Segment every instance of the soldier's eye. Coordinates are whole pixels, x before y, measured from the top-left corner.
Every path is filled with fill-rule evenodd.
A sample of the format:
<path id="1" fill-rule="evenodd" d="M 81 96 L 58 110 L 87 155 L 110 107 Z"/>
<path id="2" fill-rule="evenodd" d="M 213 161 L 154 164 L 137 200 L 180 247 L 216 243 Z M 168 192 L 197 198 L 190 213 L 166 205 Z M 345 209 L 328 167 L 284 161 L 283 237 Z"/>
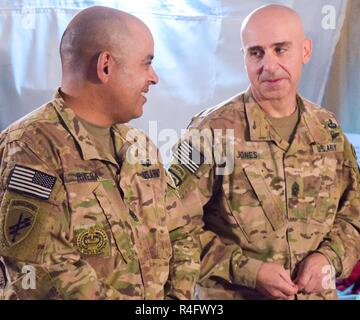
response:
<path id="1" fill-rule="evenodd" d="M 286 50 L 286 48 L 282 47 L 277 47 L 276 49 L 275 47 L 275 51 L 277 54 L 281 54 L 285 52 Z"/>
<path id="2" fill-rule="evenodd" d="M 264 53 L 260 50 L 251 50 L 249 53 L 251 57 L 258 58 L 258 59 L 263 57 Z"/>

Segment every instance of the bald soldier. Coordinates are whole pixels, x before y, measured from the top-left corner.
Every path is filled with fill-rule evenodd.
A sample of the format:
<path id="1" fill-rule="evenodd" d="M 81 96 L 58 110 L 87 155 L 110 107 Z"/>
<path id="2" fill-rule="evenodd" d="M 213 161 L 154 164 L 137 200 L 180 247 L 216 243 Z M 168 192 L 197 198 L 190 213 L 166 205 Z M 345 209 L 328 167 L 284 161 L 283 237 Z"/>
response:
<path id="1" fill-rule="evenodd" d="M 175 149 L 170 171 L 173 176 L 186 209 L 203 228 L 200 238 L 201 246 L 201 273 L 198 289 L 200 299 L 337 299 L 334 278 L 348 276 L 359 257 L 360 245 L 360 216 L 359 173 L 355 154 L 333 114 L 306 100 L 297 93 L 302 67 L 311 58 L 312 42 L 306 38 L 301 20 L 294 10 L 278 5 L 269 5 L 255 10 L 243 22 L 241 32 L 246 70 L 251 84 L 248 90 L 215 107 L 198 114 L 192 119 L 187 132 Z"/>
<path id="2" fill-rule="evenodd" d="M 15 288 L 17 299 L 192 299 L 199 270 L 199 251 L 193 239 L 193 228 L 189 217 L 180 210 L 175 186 L 162 166 L 158 151 L 145 134 L 125 124 L 130 120 L 141 116 L 149 87 L 158 83 L 158 78 L 151 64 L 154 54 L 152 35 L 146 25 L 135 17 L 117 10 L 103 7 L 92 7 L 82 11 L 73 18 L 63 35 L 60 48 L 63 75 L 61 85 L 50 102 L 21 119 L 2 132 L 0 142 L 0 204 L 0 253 L 8 272 L 1 270 L 3 279 Z"/>

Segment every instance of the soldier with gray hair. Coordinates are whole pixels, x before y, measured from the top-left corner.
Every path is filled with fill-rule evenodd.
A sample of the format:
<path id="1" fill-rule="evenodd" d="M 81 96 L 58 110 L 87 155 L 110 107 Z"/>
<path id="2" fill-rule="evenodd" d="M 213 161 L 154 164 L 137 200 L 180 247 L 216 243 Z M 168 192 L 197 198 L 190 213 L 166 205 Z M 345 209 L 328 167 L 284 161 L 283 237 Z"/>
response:
<path id="1" fill-rule="evenodd" d="M 187 133 L 175 148 L 174 155 L 169 171 L 173 176 L 186 210 L 203 230 L 199 236 L 201 247 L 201 273 L 198 287 L 199 299 L 336 299 L 335 277 L 347 277 L 360 256 L 360 207 L 359 172 L 354 150 L 346 138 L 333 114 L 298 95 L 298 89 L 302 68 L 310 59 L 312 50 L 312 41 L 306 38 L 301 20 L 297 13 L 289 8 L 277 5 L 268 5 L 253 11 L 243 22 L 241 32 L 245 66 L 251 84 L 248 90 L 215 107 L 198 114 L 192 119 Z M 204 139 L 195 139 L 197 131 L 211 131 Z M 219 138 L 218 131 L 232 131 L 232 137 L 225 136 Z M 219 149 L 226 153 L 219 155 Z"/>

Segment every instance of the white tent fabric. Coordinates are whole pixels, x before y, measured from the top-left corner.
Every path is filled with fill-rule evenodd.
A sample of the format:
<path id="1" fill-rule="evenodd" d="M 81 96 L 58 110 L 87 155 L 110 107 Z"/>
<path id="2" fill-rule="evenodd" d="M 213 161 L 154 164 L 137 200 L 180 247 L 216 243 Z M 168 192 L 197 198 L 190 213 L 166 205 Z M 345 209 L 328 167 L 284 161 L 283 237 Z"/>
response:
<path id="1" fill-rule="evenodd" d="M 333 59 L 331 72 L 329 74 L 327 87 L 323 102 L 324 107 L 336 113 L 343 128 L 347 132 L 360 134 L 360 56 L 360 38 L 359 34 L 360 26 L 360 0 L 349 0 L 348 3 L 346 17 L 339 41 Z"/>
<path id="2" fill-rule="evenodd" d="M 193 115 L 234 95 L 248 86 L 248 82 L 244 68 L 240 45 L 239 31 L 242 20 L 252 9 L 270 2 L 261 0 L 190 0 L 174 1 L 166 0 L 78 1 L 52 0 L 14 1 L 0 0 L 0 129 L 3 129 L 13 121 L 49 100 L 60 81 L 61 73 L 58 49 L 61 36 L 68 22 L 80 9 L 96 4 L 100 4 L 124 10 L 141 18 L 151 28 L 155 42 L 155 57 L 154 66 L 160 78 L 159 84 L 151 89 L 143 117 L 132 123 L 149 133 L 149 124 L 152 129 L 150 133 L 151 137 L 160 146 L 173 144 L 165 130 L 179 133 L 181 128 L 185 128 Z M 277 0 L 270 3 L 282 4 L 294 8 L 302 16 L 307 34 L 314 40 L 314 52 L 311 62 L 305 67 L 300 90 L 303 96 L 320 104 L 323 98 L 335 48 L 339 38 L 345 15 L 347 0 Z M 166 162 L 170 154 L 163 154 Z"/>

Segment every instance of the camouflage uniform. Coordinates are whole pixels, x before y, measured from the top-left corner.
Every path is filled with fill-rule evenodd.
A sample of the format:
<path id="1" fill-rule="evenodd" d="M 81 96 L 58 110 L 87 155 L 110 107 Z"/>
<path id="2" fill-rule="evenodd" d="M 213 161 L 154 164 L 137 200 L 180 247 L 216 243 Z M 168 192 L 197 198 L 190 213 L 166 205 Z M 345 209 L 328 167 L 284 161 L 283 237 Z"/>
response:
<path id="1" fill-rule="evenodd" d="M 294 280 L 300 262 L 312 252 L 321 252 L 335 268 L 337 277 L 347 277 L 359 257 L 360 245 L 360 219 L 359 174 L 355 154 L 333 115 L 298 96 L 297 100 L 300 110 L 300 119 L 291 146 L 276 133 L 262 110 L 247 91 L 218 106 L 201 113 L 194 117 L 184 138 L 177 144 L 169 171 L 173 175 L 185 208 L 204 229 L 200 236 L 201 248 L 201 272 L 198 289 L 200 299 L 265 299 L 255 288 L 258 270 L 264 261 L 282 264 Z M 216 129 L 234 129 L 233 150 L 226 164 L 233 161 L 233 171 L 220 175 L 215 173 L 225 165 L 221 161 L 216 161 L 214 154 L 218 149 L 226 150 L 224 134 L 218 142 L 207 139 L 194 140 L 195 130 L 209 130 L 214 137 Z M 296 299 L 337 299 L 336 290 L 330 288 L 317 295 L 296 294 Z M 191 161 L 194 155 L 198 155 L 198 161 Z M 214 158 L 206 159 L 209 154 Z"/>
<path id="2" fill-rule="evenodd" d="M 0 199 L 1 203 L 0 226 L 0 255 L 4 258 L 19 299 L 157 299 L 170 298 L 189 299 L 193 297 L 194 287 L 199 274 L 199 248 L 193 240 L 193 228 L 188 217 L 180 210 L 176 188 L 159 161 L 158 150 L 143 133 L 126 125 L 113 125 L 111 129 L 118 161 L 98 147 L 94 143 L 71 109 L 66 107 L 58 92 L 53 101 L 41 107 L 8 128 L 0 136 Z M 35 266 L 36 273 L 36 290 L 22 288 L 23 265 Z M 130 163 L 127 156 L 142 153 L 146 156 L 141 162 Z"/>

